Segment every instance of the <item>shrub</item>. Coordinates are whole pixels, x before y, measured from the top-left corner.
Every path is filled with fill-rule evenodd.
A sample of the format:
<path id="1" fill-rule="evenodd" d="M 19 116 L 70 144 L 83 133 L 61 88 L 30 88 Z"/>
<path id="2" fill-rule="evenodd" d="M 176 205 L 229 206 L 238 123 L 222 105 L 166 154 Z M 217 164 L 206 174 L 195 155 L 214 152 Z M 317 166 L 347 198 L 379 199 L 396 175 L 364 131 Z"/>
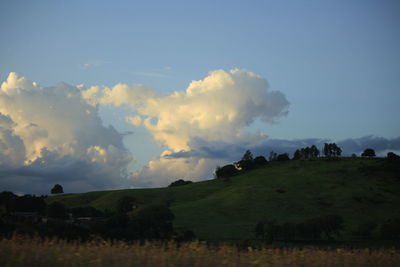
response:
<path id="1" fill-rule="evenodd" d="M 181 186 L 185 185 L 190 184 L 193 182 L 191 181 L 186 181 L 182 179 L 180 179 L 178 180 L 173 182 L 167 187 L 172 187 Z"/>

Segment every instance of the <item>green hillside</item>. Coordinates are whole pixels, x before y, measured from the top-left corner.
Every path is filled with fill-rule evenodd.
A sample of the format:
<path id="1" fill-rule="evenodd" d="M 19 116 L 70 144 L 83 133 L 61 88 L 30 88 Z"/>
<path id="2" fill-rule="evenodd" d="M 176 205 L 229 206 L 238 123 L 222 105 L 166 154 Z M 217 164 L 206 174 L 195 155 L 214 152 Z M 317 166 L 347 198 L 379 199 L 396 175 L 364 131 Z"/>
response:
<path id="1" fill-rule="evenodd" d="M 136 198 L 141 206 L 153 203 L 168 202 L 175 216 L 174 227 L 183 227 L 193 230 L 198 238 L 210 240 L 221 240 L 254 238 L 254 227 L 257 222 L 263 220 L 274 220 L 278 223 L 292 222 L 296 223 L 327 214 L 337 214 L 343 217 L 345 222 L 345 230 L 341 238 L 346 239 L 351 238 L 351 234 L 359 225 L 367 223 L 381 224 L 390 219 L 400 219 L 400 178 L 398 166 L 383 159 L 343 158 L 334 160 L 320 159 L 301 161 L 274 162 L 267 166 L 233 177 L 228 181 L 217 179 L 171 188 L 122 190 L 94 192 L 57 196 L 49 198 L 49 202 L 60 201 L 69 207 L 85 206 L 89 205 L 102 210 L 115 210 L 117 200 L 124 196 L 132 196 Z"/>

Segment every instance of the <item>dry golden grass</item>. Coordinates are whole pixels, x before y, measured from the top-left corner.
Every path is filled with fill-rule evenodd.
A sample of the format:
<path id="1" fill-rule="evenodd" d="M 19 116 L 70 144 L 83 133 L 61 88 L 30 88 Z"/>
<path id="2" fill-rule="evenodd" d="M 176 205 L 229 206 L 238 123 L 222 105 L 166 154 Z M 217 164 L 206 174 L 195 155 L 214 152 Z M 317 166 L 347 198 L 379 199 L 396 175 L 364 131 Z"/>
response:
<path id="1" fill-rule="evenodd" d="M 340 249 L 324 250 L 316 248 L 290 249 L 273 249 L 269 248 L 259 249 L 248 248 L 244 251 L 238 251 L 235 247 L 227 245 L 211 248 L 199 242 L 195 242 L 183 244 L 178 248 L 176 243 L 168 243 L 164 244 L 149 242 L 143 245 L 135 244 L 131 245 L 121 242 L 96 241 L 85 243 L 73 243 L 60 240 L 50 240 L 30 239 L 18 237 L 0 240 L 0 266 L 90 266 L 188 266 L 192 267 L 201 266 L 211 267 L 216 266 L 317 266 L 325 267 L 332 266 L 400 266 L 400 251 L 396 249 L 371 250 L 367 249 Z"/>

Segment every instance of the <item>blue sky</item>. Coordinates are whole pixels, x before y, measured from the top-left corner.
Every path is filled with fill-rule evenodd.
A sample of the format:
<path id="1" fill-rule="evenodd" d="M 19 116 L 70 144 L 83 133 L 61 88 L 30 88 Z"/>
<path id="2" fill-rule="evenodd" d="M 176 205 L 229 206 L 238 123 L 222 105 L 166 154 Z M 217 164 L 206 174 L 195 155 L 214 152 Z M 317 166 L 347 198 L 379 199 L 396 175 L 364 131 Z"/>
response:
<path id="1" fill-rule="evenodd" d="M 173 1 L 37 1 L 1 0 L 0 5 L 0 30 L 2 37 L 0 44 L 0 79 L 4 82 L 11 71 L 47 87 L 62 82 L 72 85 L 84 84 L 86 88 L 95 85 L 111 87 L 119 83 L 131 85 L 142 84 L 154 88 L 158 95 L 168 95 L 175 91 L 184 91 L 193 80 L 202 80 L 209 76 L 209 71 L 239 69 L 254 73 L 268 80 L 269 90 L 282 92 L 289 103 L 287 116 L 282 116 L 273 124 L 263 122 L 258 115 L 253 118 L 254 122 L 245 126 L 249 132 L 267 134 L 269 138 L 289 140 L 311 138 L 338 140 L 374 135 L 388 139 L 397 138 L 400 134 L 400 126 L 398 122 L 400 91 L 400 31 L 400 5 L 397 1 Z M 99 114 L 105 126 L 112 125 L 120 132 L 135 132 L 124 137 L 124 143 L 137 162 L 133 169 L 140 169 L 151 159 L 157 159 L 162 151 L 173 148 L 160 144 L 154 134 L 143 126 L 135 127 L 125 122 L 126 115 L 135 115 L 139 111 L 107 105 L 99 105 Z"/>

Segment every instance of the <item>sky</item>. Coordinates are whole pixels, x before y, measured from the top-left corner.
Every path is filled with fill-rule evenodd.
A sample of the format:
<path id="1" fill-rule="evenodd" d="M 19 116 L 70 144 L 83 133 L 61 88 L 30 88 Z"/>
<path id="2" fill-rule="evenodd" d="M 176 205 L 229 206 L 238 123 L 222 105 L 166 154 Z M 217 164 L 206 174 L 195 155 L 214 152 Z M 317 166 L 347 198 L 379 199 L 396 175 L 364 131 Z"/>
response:
<path id="1" fill-rule="evenodd" d="M 359 154 L 367 147 L 374 148 L 379 155 L 392 151 L 400 151 L 400 126 L 399 122 L 400 76 L 400 2 L 387 0 L 306 1 L 99 1 L 43 1 L 0 0 L 0 189 L 23 193 L 48 194 L 53 184 L 60 183 L 68 193 L 123 188 L 162 187 L 178 179 L 197 181 L 212 179 L 215 167 L 239 160 L 247 148 L 255 154 L 267 156 L 271 150 L 292 154 L 295 149 L 314 144 L 320 147 L 326 142 L 336 142 L 342 146 L 345 155 Z"/>

